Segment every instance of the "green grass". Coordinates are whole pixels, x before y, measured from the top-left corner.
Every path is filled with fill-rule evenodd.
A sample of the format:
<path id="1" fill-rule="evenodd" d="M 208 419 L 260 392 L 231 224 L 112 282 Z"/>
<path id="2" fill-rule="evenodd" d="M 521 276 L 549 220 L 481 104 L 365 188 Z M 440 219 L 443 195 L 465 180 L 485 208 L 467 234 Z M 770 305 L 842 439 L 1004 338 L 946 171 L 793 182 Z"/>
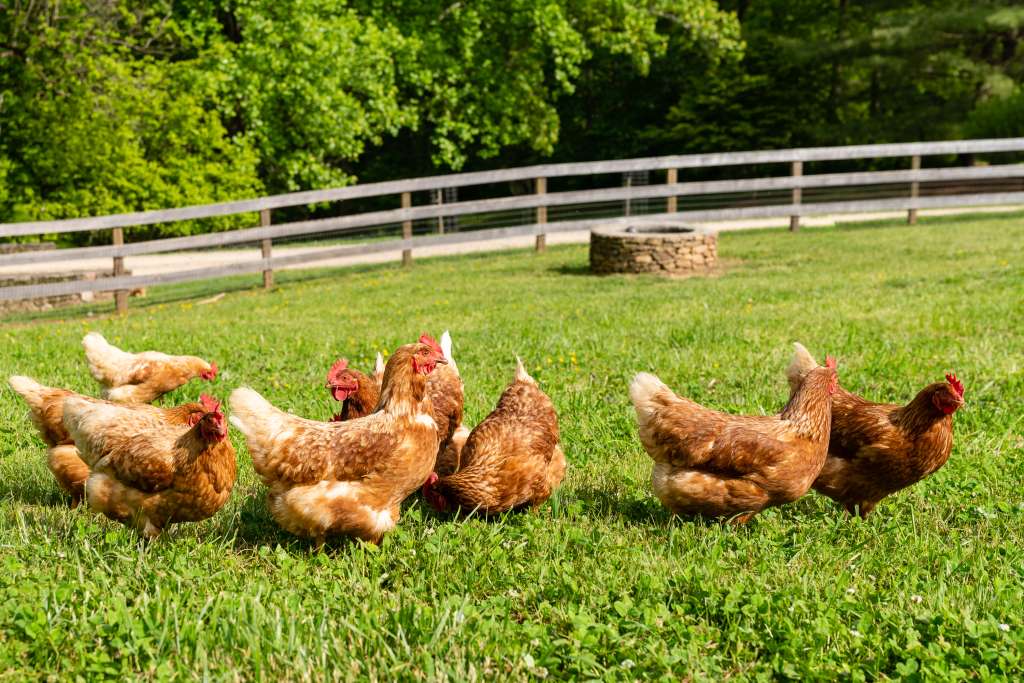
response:
<path id="1" fill-rule="evenodd" d="M 18 396 L 0 390 L 0 669 L 4 679 L 81 677 L 429 680 L 625 679 L 1010 679 L 1021 676 L 1024 639 L 1024 430 L 1021 350 L 1024 346 L 1024 223 L 1018 216 L 929 221 L 912 228 L 893 223 L 802 232 L 761 231 L 721 236 L 723 275 L 689 280 L 589 276 L 583 246 L 419 262 L 411 272 L 388 266 L 281 276 L 277 291 L 242 290 L 253 277 L 161 290 L 124 320 L 99 317 L 17 323 L 0 330 L 0 373 L 26 373 L 46 383 L 94 392 L 78 343 L 84 332 L 97 329 L 126 348 L 196 352 L 218 361 L 223 371 L 211 388 L 221 397 L 246 383 L 284 409 L 324 420 L 331 411 L 321 378 L 337 354 L 369 368 L 374 352 L 449 328 L 466 385 L 468 423 L 481 420 L 509 379 L 518 352 L 558 407 L 569 468 L 562 490 L 541 511 L 488 521 L 434 516 L 416 495 L 407 502 L 399 526 L 378 548 L 337 541 L 322 554 L 274 527 L 240 435 L 233 431 L 241 472 L 231 502 L 210 521 L 179 526 L 148 547 L 131 532 L 85 510 L 68 511 L 45 465 L 42 448 Z M 638 370 L 653 370 L 678 391 L 716 408 L 753 413 L 776 411 L 787 394 L 782 372 L 796 338 L 818 355 L 836 354 L 843 384 L 876 399 L 904 400 L 952 367 L 967 384 L 967 405 L 957 416 L 952 460 L 933 477 L 883 503 L 868 521 L 852 519 L 815 494 L 762 514 L 743 528 L 670 517 L 649 491 L 650 462 L 638 441 L 626 383 Z M 173 394 L 171 401 L 191 399 L 210 385 L 194 383 Z M 220 291 L 229 294 L 208 306 L 187 298 Z"/>

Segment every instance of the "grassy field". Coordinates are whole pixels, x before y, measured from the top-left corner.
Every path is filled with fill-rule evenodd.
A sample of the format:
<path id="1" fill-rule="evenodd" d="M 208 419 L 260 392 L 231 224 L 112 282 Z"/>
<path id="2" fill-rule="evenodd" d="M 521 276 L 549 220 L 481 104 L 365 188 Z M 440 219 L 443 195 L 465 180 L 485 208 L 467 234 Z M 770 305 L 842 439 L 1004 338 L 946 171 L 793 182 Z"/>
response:
<path id="1" fill-rule="evenodd" d="M 238 385 L 251 385 L 285 410 L 325 420 L 331 411 L 322 376 L 338 354 L 369 368 L 374 352 L 450 328 L 466 386 L 467 423 L 481 420 L 512 375 L 515 354 L 520 354 L 558 407 L 569 469 L 561 492 L 539 511 L 489 521 L 435 516 L 416 495 L 406 503 L 401 523 L 379 548 L 338 541 L 321 553 L 275 528 L 240 434 L 232 432 L 241 470 L 232 499 L 211 521 L 177 527 L 148 547 L 123 527 L 66 505 L 44 463 L 43 450 L 18 397 L 5 387 L 0 393 L 0 679 L 52 678 L 457 680 L 600 679 L 1014 679 L 1024 674 L 1024 416 L 1024 269 L 1024 218 L 1006 216 L 811 230 L 796 235 L 769 230 L 721 236 L 723 272 L 714 278 L 677 280 L 589 276 L 583 246 L 422 262 L 409 272 L 393 267 L 281 275 L 277 291 L 244 290 L 255 278 L 159 290 L 125 320 L 97 316 L 10 323 L 0 331 L 0 373 L 25 373 L 46 383 L 94 393 L 79 343 L 84 332 L 95 329 L 128 348 L 194 352 L 218 361 L 223 371 L 211 387 L 223 399 Z M 649 491 L 650 461 L 639 444 L 626 386 L 634 372 L 651 369 L 680 392 L 715 408 L 753 413 L 778 411 L 787 393 L 782 372 L 796 339 L 818 354 L 835 353 L 844 385 L 875 399 L 903 400 L 953 368 L 965 382 L 967 405 L 955 418 L 956 442 L 950 463 L 927 481 L 884 502 L 868 521 L 853 520 L 814 493 L 789 506 L 768 511 L 743 528 L 670 517 Z M 170 397 L 175 402 L 191 399 L 211 385 L 192 383 Z M 229 292 L 207 306 L 187 297 Z"/>

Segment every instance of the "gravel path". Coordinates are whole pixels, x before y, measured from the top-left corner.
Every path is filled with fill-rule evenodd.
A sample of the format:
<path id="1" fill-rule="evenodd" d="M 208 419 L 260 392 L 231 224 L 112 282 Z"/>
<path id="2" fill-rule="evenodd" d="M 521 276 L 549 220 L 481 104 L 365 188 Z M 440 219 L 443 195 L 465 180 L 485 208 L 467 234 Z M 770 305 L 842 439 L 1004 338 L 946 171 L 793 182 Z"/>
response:
<path id="1" fill-rule="evenodd" d="M 259 256 L 259 247 L 247 249 L 229 249 L 134 256 L 125 258 L 125 266 L 135 275 L 155 274 L 238 263 L 253 260 Z M 531 247 L 535 243 L 532 235 L 458 244 L 450 244 L 424 247 L 414 250 L 414 258 L 463 254 Z M 44 272 L 110 270 L 111 258 L 97 258 L 84 260 L 48 263 L 41 266 L 30 264 L 0 267 L 0 274 Z M 400 250 L 389 252 L 335 258 L 290 266 L 285 269 L 315 268 L 392 262 L 400 258 Z M 831 226 L 842 223 L 898 218 L 906 215 L 902 212 L 805 217 L 801 224 L 808 227 Z M 788 226 L 788 217 L 706 223 L 705 225 L 723 231 Z M 1023 206 L 921 210 L 921 216 L 953 215 L 959 213 L 991 213 L 1021 211 Z M 548 234 L 547 241 L 549 245 L 585 243 L 589 241 L 589 230 Z M 279 256 L 306 253 L 335 248 L 322 246 L 292 247 L 274 247 L 273 254 Z"/>

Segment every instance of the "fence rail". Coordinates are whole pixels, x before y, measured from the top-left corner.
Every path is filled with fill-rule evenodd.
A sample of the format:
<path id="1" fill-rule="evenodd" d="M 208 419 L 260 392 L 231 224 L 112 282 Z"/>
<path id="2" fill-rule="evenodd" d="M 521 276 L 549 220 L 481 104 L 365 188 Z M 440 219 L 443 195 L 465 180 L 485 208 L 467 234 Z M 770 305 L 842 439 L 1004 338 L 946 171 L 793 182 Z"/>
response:
<path id="1" fill-rule="evenodd" d="M 627 212 L 641 200 L 663 200 L 664 208 L 648 216 L 703 221 L 790 216 L 791 229 L 798 229 L 802 215 L 907 210 L 909 223 L 915 220 L 918 209 L 1024 204 L 1024 163 L 921 168 L 921 157 L 1024 152 L 1024 138 L 892 144 L 667 156 L 651 158 L 545 165 L 383 182 L 206 205 L 106 216 L 0 225 L 0 238 L 110 229 L 112 245 L 0 254 L 0 268 L 100 258 L 113 258 L 113 277 L 0 287 L 0 301 L 115 290 L 119 311 L 127 309 L 127 290 L 146 286 L 262 271 L 265 288 L 273 286 L 273 269 L 347 256 L 401 251 L 403 265 L 411 264 L 413 250 L 431 245 L 454 244 L 535 234 L 537 250 L 545 248 L 545 234 L 584 229 L 617 220 L 639 220 L 605 215 L 592 218 L 573 218 L 572 208 L 606 214 L 617 201 Z M 259 245 L 260 256 L 248 262 L 149 275 L 125 275 L 126 257 L 245 244 Z M 261 226 L 185 237 L 125 242 L 125 230 L 131 227 L 258 212 Z M 271 225 L 272 209 L 384 196 L 400 197 L 400 208 Z M 321 235 L 346 236 L 400 224 L 402 238 L 319 249 L 312 252 L 273 256 L 272 241 Z M 431 191 L 441 197 L 446 189 L 511 183 L 529 181 L 533 194 L 413 206 L 413 193 Z M 681 169 L 789 163 L 790 175 L 734 179 L 678 182 Z M 805 174 L 805 163 L 888 158 L 910 156 L 909 170 Z M 624 174 L 625 187 L 549 192 L 550 178 Z M 458 217 L 493 215 L 507 211 L 516 225 L 449 233 L 442 226 Z M 804 192 L 855 192 L 868 187 L 899 196 L 831 201 Z M 634 185 L 633 173 L 665 170 L 664 184 Z M 413 237 L 413 227 L 416 221 L 433 221 L 439 234 Z M 712 208 L 696 208 L 683 205 L 698 198 L 726 204 Z M 550 220 L 549 208 L 566 207 L 568 219 Z M 949 183 L 960 183 L 951 194 L 929 194 L 932 188 L 949 193 Z M 729 198 L 749 194 L 744 207 Z"/>

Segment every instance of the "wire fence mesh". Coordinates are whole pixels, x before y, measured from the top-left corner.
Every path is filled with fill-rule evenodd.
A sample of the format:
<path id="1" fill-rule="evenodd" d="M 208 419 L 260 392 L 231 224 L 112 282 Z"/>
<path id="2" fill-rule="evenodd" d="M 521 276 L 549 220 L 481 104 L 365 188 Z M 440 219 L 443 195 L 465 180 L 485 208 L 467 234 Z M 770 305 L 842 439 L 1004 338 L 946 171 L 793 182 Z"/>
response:
<path id="1" fill-rule="evenodd" d="M 277 262 L 300 263 L 306 250 L 312 263 L 327 252 L 342 254 L 347 246 L 370 254 L 377 246 L 395 251 L 410 246 L 401 242 L 407 225 L 412 239 L 444 235 L 446 244 L 457 243 L 460 235 L 476 240 L 472 233 L 520 227 L 543 231 L 542 222 L 554 229 L 573 222 L 659 215 L 669 212 L 671 198 L 616 195 L 623 199 L 586 201 L 586 195 L 616 188 L 660 190 L 670 175 L 664 168 L 548 178 L 545 198 L 559 203 L 559 193 L 584 191 L 578 203 L 460 212 L 471 202 L 520 197 L 537 204 L 536 179 L 521 179 L 464 187 L 436 187 L 411 193 L 411 208 L 435 207 L 439 215 L 348 227 L 318 229 L 315 221 L 299 233 L 273 237 L 271 258 L 260 258 L 261 238 L 245 239 L 246 231 L 238 231 L 239 240 L 222 246 L 205 246 L 199 251 L 209 264 L 211 255 L 224 254 L 223 264 L 149 278 L 127 276 L 115 282 L 145 285 L 269 269 Z M 95 248 L 55 249 L 43 256 L 20 256 L 8 239 L 0 240 L 0 300 L 63 295 L 111 288 L 109 247 L 100 268 Z M 728 191 L 729 181 L 760 178 L 785 178 L 788 167 L 778 163 L 770 167 L 756 165 L 682 169 L 677 178 L 680 184 L 709 180 L 727 181 L 725 190 L 675 195 L 676 212 L 748 210 L 744 215 L 781 215 L 778 209 L 794 203 L 794 189 Z M 815 204 L 835 210 L 839 202 L 856 211 L 856 202 L 911 198 L 911 182 L 868 182 L 856 185 L 829 187 L 803 187 L 799 192 L 803 214 L 813 213 Z M 293 221 L 325 220 L 382 211 L 381 218 L 392 218 L 400 196 L 391 194 L 315 206 L 277 209 L 271 227 L 294 225 Z M 1019 166 L 1021 172 L 1013 177 L 918 181 L 917 196 L 926 201 L 932 198 L 976 198 L 987 195 L 1016 196 L 1024 192 L 1024 165 Z M 804 168 L 804 178 L 813 178 L 814 173 L 844 173 L 862 171 L 864 166 L 856 161 L 813 162 Z M 154 239 L 153 234 L 160 235 L 160 223 L 137 229 L 125 228 L 125 242 L 129 245 Z M 200 234 L 223 225 L 224 217 L 190 219 L 190 228 Z M 247 212 L 234 215 L 234 229 L 259 226 L 259 213 Z M 881 167 L 892 170 L 907 169 L 905 160 L 889 159 Z M 228 260 L 228 252 L 247 252 L 246 262 Z M 81 274 L 59 259 L 65 258 L 83 267 Z M 134 256 L 126 256 L 128 270 Z M 96 234 L 109 236 L 109 229 Z"/>

